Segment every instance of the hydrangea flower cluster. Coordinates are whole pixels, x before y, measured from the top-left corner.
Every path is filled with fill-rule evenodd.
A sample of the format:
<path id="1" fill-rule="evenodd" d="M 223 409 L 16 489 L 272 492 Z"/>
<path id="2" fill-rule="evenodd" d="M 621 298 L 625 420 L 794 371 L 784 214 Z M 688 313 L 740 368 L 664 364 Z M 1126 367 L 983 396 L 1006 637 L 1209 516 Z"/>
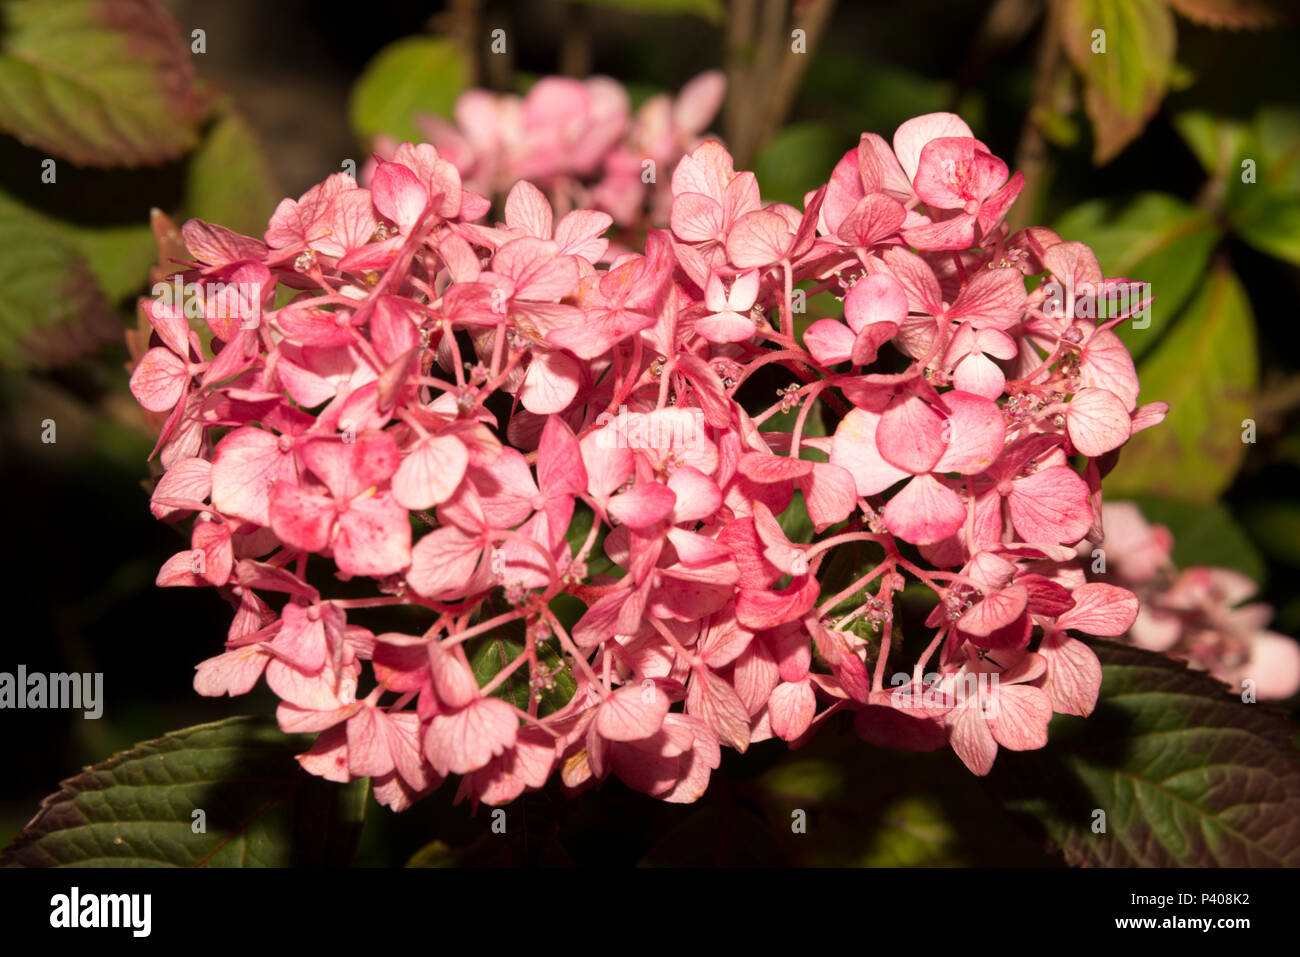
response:
<path id="1" fill-rule="evenodd" d="M 608 213 L 620 228 L 667 224 L 673 197 L 668 176 L 681 157 L 694 148 L 720 108 L 726 91 L 725 74 L 710 70 L 691 79 L 674 98 L 666 94 L 651 95 L 633 114 L 626 89 L 610 77 L 596 76 L 581 80 L 555 76 L 542 78 L 523 96 L 472 88 L 459 96 L 453 108 L 454 123 L 434 115 L 416 116 L 415 123 L 444 158 L 458 167 L 464 187 L 491 197 L 504 196 L 522 179 L 544 190 L 559 215 L 579 207 Z M 375 143 L 376 153 L 389 160 L 397 143 L 386 140 Z M 373 167 L 367 167 L 360 179 L 368 184 Z"/>
<path id="2" fill-rule="evenodd" d="M 1130 502 L 1107 502 L 1103 508 L 1107 532 L 1104 552 L 1095 554 L 1090 543 L 1080 547 L 1081 555 L 1092 567 L 1095 579 L 1121 585 L 1139 594 L 1142 606 L 1126 637 L 1137 646 L 1184 659 L 1192 668 L 1207 671 L 1240 692 L 1251 691 L 1258 700 L 1282 700 L 1300 692 L 1300 646 L 1292 638 L 1267 629 L 1274 613 L 1271 605 L 1251 601 L 1259 587 L 1248 575 L 1234 569 L 1200 566 L 1178 569 L 1172 559 L 1173 539 L 1167 527 L 1150 524 L 1136 505 Z M 1104 565 L 1094 557 L 1104 554 Z"/>
<path id="3" fill-rule="evenodd" d="M 928 114 L 903 123 L 891 142 L 867 133 L 800 208 L 761 202 L 759 184 L 714 140 L 684 156 L 671 174 L 670 230 L 648 230 L 643 253 L 608 252 L 609 213 L 576 208 L 558 218 L 539 187 L 518 181 L 504 203 L 504 221 L 488 225 L 489 204 L 433 145 L 400 144 L 364 188 L 340 173 L 277 208 L 262 239 L 191 219 L 182 231 L 191 259 L 174 283 L 194 293 L 141 301 L 154 335 L 130 380 L 137 400 L 164 420 L 156 451 L 165 469 L 151 500 L 160 520 L 194 516 L 191 542 L 160 570 L 160 586 L 215 586 L 235 608 L 225 650 L 198 665 L 195 687 L 202 695 L 245 694 L 264 676 L 285 731 L 320 733 L 301 765 L 333 781 L 371 777 L 377 800 L 399 810 L 456 775 L 460 797 L 500 805 L 557 775 L 572 789 L 610 776 L 664 801 L 692 802 L 704 792 L 722 752 L 775 737 L 797 745 L 836 712 L 852 712 L 861 737 L 892 748 L 951 749 L 977 774 L 987 773 L 999 748 L 1041 748 L 1053 712 L 1087 715 L 1097 699 L 1100 664 L 1078 635 L 1122 635 L 1139 611 L 1131 591 L 1086 579 L 1077 544 L 1102 538 L 1101 478 L 1131 434 L 1163 419 L 1163 405 L 1137 406 L 1138 382 L 1129 352 L 1087 298 L 1109 285 L 1089 248 L 1038 227 L 1011 233 L 1003 217 L 1023 186 L 955 114 Z M 910 580 L 938 595 L 921 655 L 903 662 L 893 634 L 896 597 Z M 838 550 L 862 542 L 881 556 L 828 595 L 819 575 Z M 804 326 L 801 305 L 822 289 L 843 296 L 843 312 Z M 471 649 L 511 628 L 519 641 L 485 668 Z M 765 409 L 745 386 L 777 371 L 785 383 Z M 832 436 L 807 427 L 819 402 L 840 413 Z M 782 411 L 794 414 L 792 430 L 764 429 Z M 526 675 L 522 697 L 503 693 Z"/>

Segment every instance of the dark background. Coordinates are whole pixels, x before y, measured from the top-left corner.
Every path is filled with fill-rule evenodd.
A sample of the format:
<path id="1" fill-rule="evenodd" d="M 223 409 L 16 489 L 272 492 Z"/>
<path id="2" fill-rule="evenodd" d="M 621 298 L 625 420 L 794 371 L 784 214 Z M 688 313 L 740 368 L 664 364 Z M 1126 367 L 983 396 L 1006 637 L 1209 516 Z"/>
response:
<path id="1" fill-rule="evenodd" d="M 0 670 L 104 672 L 105 716 L 97 722 L 59 711 L 0 713 L 7 766 L 0 789 L 0 840 L 17 831 L 56 782 L 95 760 L 171 729 L 275 706 L 264 687 L 240 701 L 200 698 L 191 689 L 194 664 L 220 650 L 230 611 L 212 590 L 155 589 L 156 569 L 187 540 L 148 514 L 148 441 L 125 387 L 126 348 L 113 346 L 57 371 L 0 374 L 0 501 L 4 502 L 5 614 Z M 397 864 L 434 837 L 484 858 L 555 863 L 656 859 L 907 863 L 914 844 L 899 849 L 891 830 L 915 828 L 922 863 L 1054 863 L 997 814 L 995 803 L 950 754 L 885 756 L 833 721 L 808 752 L 789 752 L 781 742 L 765 742 L 743 757 L 728 751 L 701 810 L 666 806 L 631 793 L 613 781 L 576 799 L 560 798 L 554 785 L 519 804 L 521 828 L 487 852 L 471 842 L 485 825 L 452 804 L 449 784 L 400 819 L 372 805 L 360 862 Z M 841 2 L 804 81 L 790 120 L 822 122 L 823 176 L 863 129 L 889 136 L 902 119 L 928 110 L 958 108 L 998 156 L 1014 158 L 1031 86 L 1036 30 L 993 58 L 971 53 L 987 3 L 910 0 L 905 3 Z M 346 121 L 348 90 L 373 54 L 398 37 L 427 30 L 437 4 L 375 0 L 333 8 L 319 3 L 179 0 L 170 5 L 185 35 L 195 24 L 207 30 L 209 51 L 197 62 L 201 77 L 230 94 L 258 132 L 283 191 L 293 197 L 337 168 L 342 158 L 364 156 Z M 582 11 L 594 72 L 610 73 L 637 91 L 676 88 L 703 69 L 722 66 L 721 28 L 690 17 L 646 18 L 609 11 Z M 1179 60 L 1192 68 L 1197 82 L 1173 98 L 1247 115 L 1265 99 L 1294 105 L 1296 32 L 1242 33 L 1210 31 L 1179 20 Z M 1168 120 L 1169 103 L 1137 142 L 1104 168 L 1091 165 L 1086 147 L 1056 151 L 1057 170 L 1045 194 L 1045 223 L 1080 200 L 1156 189 L 1194 198 L 1205 175 Z M 58 188 L 38 194 L 44 209 L 87 223 L 117 222 L 178 204 L 182 181 L 179 164 L 134 172 L 81 170 L 63 163 Z M 1268 384 L 1285 382 L 1297 371 L 1293 329 L 1300 311 L 1300 271 L 1232 239 L 1224 249 L 1252 296 Z M 1291 450 L 1300 436 L 1294 409 L 1286 408 L 1261 425 L 1262 437 L 1224 500 L 1233 510 L 1262 498 L 1293 498 L 1300 473 Z M 516 70 L 528 75 L 556 72 L 563 30 L 573 28 L 572 10 L 557 3 L 488 4 L 483 25 L 508 27 Z M 756 819 L 773 812 L 773 790 L 753 784 L 764 773 L 799 781 L 829 759 L 845 767 L 844 779 L 814 811 L 809 845 L 777 840 Z M 1300 629 L 1292 564 L 1268 555 L 1263 596 L 1281 610 L 1277 630 Z M 32 196 L 31 177 L 17 175 L 38 154 L 0 136 L 0 178 L 14 195 Z M 39 442 L 44 418 L 58 420 L 58 444 Z"/>

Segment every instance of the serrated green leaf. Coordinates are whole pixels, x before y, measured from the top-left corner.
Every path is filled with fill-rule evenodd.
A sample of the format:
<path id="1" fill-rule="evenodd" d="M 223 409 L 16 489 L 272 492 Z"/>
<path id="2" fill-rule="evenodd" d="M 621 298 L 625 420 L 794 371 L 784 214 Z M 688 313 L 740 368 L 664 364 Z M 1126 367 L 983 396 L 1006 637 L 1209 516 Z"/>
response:
<path id="1" fill-rule="evenodd" d="M 215 123 L 189 161 L 186 185 L 186 209 L 189 216 L 219 223 L 238 232 L 260 237 L 282 194 L 278 187 L 256 134 L 239 113 L 227 110 Z"/>
<path id="2" fill-rule="evenodd" d="M 1122 322 L 1115 330 L 1137 360 L 1150 350 L 1167 331 L 1194 290 L 1201 283 L 1210 255 L 1222 234 L 1209 214 L 1175 197 L 1160 193 L 1143 193 L 1117 207 L 1103 200 L 1089 201 L 1066 212 L 1054 226 L 1063 240 L 1082 241 L 1093 249 L 1106 276 L 1123 277 L 1149 284 L 1154 300 L 1149 307 L 1149 327 L 1135 328 L 1133 322 Z"/>
<path id="3" fill-rule="evenodd" d="M 1121 498 L 1145 493 L 1197 503 L 1213 502 L 1232 481 L 1248 449 L 1242 438 L 1242 422 L 1250 416 L 1258 385 L 1258 361 L 1254 318 L 1245 292 L 1236 276 L 1226 267 L 1214 268 L 1178 323 L 1138 367 L 1143 402 L 1166 401 L 1171 409 L 1164 423 L 1134 436 L 1122 451 L 1118 467 L 1106 479 L 1107 493 Z"/>
<path id="4" fill-rule="evenodd" d="M 407 37 L 384 48 L 368 64 L 352 92 L 350 110 L 352 127 L 359 138 L 367 145 L 376 135 L 387 134 L 401 141 L 421 142 L 425 138 L 414 124 L 415 117 L 422 112 L 450 116 L 455 99 L 467 87 L 467 74 L 462 60 L 452 41 L 439 37 Z"/>
<path id="5" fill-rule="evenodd" d="M 0 20 L 6 26 L 0 44 L 0 126 L 27 144 L 82 164 L 103 166 L 152 164 L 175 158 L 193 147 L 205 107 L 196 87 L 190 52 L 175 22 L 157 0 L 5 0 L 0 6 Z"/>
<path id="6" fill-rule="evenodd" d="M 1136 137 L 1154 114 L 1166 92 L 1173 63 L 1177 35 L 1172 14 L 1157 0 L 1065 0 L 1061 22 L 1061 38 L 1067 54 L 1083 81 L 1084 103 L 1094 135 L 1094 163 L 1108 162 Z"/>
<path id="7" fill-rule="evenodd" d="M 347 865 L 353 854 L 369 795 L 366 778 L 344 786 L 311 776 L 293 758 L 312 744 L 309 737 L 282 734 L 270 716 L 242 716 L 174 731 L 158 739 L 142 743 L 62 782 L 61 790 L 45 799 L 36 815 L 0 855 L 0 866 L 266 867 Z M 194 832 L 202 810 L 205 831 Z"/>
<path id="8" fill-rule="evenodd" d="M 1213 679 L 1161 655 L 1128 646 L 1099 641 L 1091 643 L 1102 662 L 1104 675 L 1098 706 L 1090 717 L 1057 716 L 1053 721 L 1049 746 L 1037 752 L 1001 752 L 988 780 L 1011 809 L 1034 816 L 1070 864 L 1086 866 L 1296 866 L 1300 861 L 1300 755 L 1290 740 L 1296 731 L 1283 714 L 1263 704 L 1246 704 Z M 1099 811 L 1104 812 L 1104 832 L 1093 832 Z"/>

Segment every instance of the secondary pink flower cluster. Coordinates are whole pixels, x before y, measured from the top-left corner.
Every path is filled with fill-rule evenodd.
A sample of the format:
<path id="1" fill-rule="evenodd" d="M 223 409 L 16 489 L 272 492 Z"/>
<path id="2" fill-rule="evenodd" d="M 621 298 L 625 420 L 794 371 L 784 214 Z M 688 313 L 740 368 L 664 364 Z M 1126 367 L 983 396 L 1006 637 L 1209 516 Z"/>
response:
<path id="1" fill-rule="evenodd" d="M 183 229 L 194 295 L 142 301 L 155 338 L 133 372 L 131 390 L 146 409 L 167 417 L 157 448 L 166 471 L 152 496 L 153 513 L 167 521 L 194 514 L 191 545 L 164 565 L 161 586 L 216 586 L 235 608 L 225 651 L 197 666 L 201 694 L 247 693 L 264 674 L 285 732 L 319 732 L 302 766 L 334 781 L 371 776 L 378 801 L 402 809 L 453 774 L 472 800 L 502 804 L 558 773 L 569 788 L 614 775 L 635 789 L 675 803 L 698 799 L 727 748 L 777 737 L 797 744 L 835 712 L 851 712 L 864 739 L 900 749 L 951 748 L 975 773 L 987 773 L 999 748 L 1041 748 L 1052 712 L 1088 714 L 1101 681 L 1097 657 L 1072 635 L 1122 635 L 1139 610 L 1129 590 L 1086 580 L 1076 543 L 1101 539 L 1101 477 L 1131 434 L 1162 419 L 1163 406 L 1138 406 L 1135 367 L 1120 340 L 1076 291 L 1108 286 L 1090 249 L 1038 227 L 1011 234 L 1002 218 L 1022 186 L 955 115 L 938 113 L 907 121 L 889 142 L 867 133 L 800 208 L 762 204 L 758 183 L 714 140 L 686 155 L 671 174 L 671 230 L 649 230 L 643 253 L 607 254 L 608 213 L 575 209 L 557 220 L 541 190 L 524 181 L 511 188 L 501 224 L 482 222 L 490 206 L 431 145 L 402 144 L 376 166 L 369 189 L 339 173 L 277 209 L 262 239 L 192 219 Z M 895 598 L 910 578 L 937 594 L 924 651 L 906 657 L 893 639 Z M 822 593 L 823 570 L 840 548 L 865 544 L 874 556 L 834 594 Z M 821 289 L 843 296 L 843 309 L 803 327 L 802 305 Z M 808 426 L 820 403 L 836 415 L 833 437 Z M 779 372 L 777 398 L 758 402 L 758 381 Z M 765 429 L 777 414 L 797 410 L 792 427 Z"/>
<path id="2" fill-rule="evenodd" d="M 1300 692 L 1300 646 L 1290 637 L 1267 630 L 1274 613 L 1272 607 L 1259 601 L 1243 604 L 1256 595 L 1259 586 L 1247 575 L 1234 569 L 1198 566 L 1178 570 L 1171 558 L 1174 541 L 1167 527 L 1151 525 L 1133 502 L 1117 502 L 1104 505 L 1107 537 L 1101 552 L 1089 543 L 1080 547 L 1080 554 L 1095 579 L 1124 586 L 1138 594 L 1142 605 L 1127 637 L 1134 645 L 1185 659 L 1191 667 L 1209 672 L 1239 692 L 1251 691 L 1258 700 L 1281 700 Z"/>
<path id="3" fill-rule="evenodd" d="M 457 166 L 466 187 L 489 196 L 503 196 L 521 179 L 544 190 L 560 214 L 576 207 L 608 212 L 620 227 L 667 224 L 672 198 L 668 177 L 680 158 L 695 147 L 720 107 L 727 87 L 723 73 L 709 70 L 688 82 L 675 99 L 667 94 L 651 95 L 633 114 L 625 87 L 609 77 L 597 76 L 582 80 L 560 77 L 542 77 L 523 97 L 474 88 L 460 95 L 454 107 L 454 123 L 433 115 L 418 116 L 415 122 L 443 157 Z M 376 143 L 376 150 L 388 160 L 396 143 Z"/>

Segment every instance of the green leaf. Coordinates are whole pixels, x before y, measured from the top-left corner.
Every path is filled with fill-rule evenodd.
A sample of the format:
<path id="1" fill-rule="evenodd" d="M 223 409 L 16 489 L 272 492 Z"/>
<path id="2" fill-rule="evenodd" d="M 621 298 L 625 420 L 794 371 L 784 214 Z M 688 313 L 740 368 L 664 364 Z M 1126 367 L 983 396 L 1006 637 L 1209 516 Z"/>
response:
<path id="1" fill-rule="evenodd" d="M 0 6 L 0 20 L 6 25 L 0 45 L 0 126 L 27 144 L 81 164 L 102 166 L 154 164 L 175 158 L 192 148 L 206 107 L 197 90 L 190 52 L 174 21 L 157 0 L 5 0 Z"/>
<path id="2" fill-rule="evenodd" d="M 190 160 L 187 172 L 186 207 L 190 216 L 219 223 L 240 233 L 260 236 L 282 195 L 254 131 L 237 112 L 224 112 Z"/>
<path id="3" fill-rule="evenodd" d="M 804 195 L 826 181 L 828 173 L 850 145 L 843 144 L 827 125 L 815 122 L 791 124 L 776 133 L 767 143 L 754 161 L 753 170 L 763 188 L 764 200 L 787 203 L 802 210 Z"/>
<path id="4" fill-rule="evenodd" d="M 1237 220 L 1236 227 L 1242 238 L 1267 254 L 1300 266 L 1300 198 L 1287 201 L 1277 201 L 1266 209 L 1263 204 L 1255 205 Z"/>
<path id="5" fill-rule="evenodd" d="M 883 809 L 881 825 L 863 854 L 860 867 L 909 867 L 955 865 L 954 852 L 957 837 L 955 828 L 937 799 L 929 795 L 916 795 L 897 800 Z"/>
<path id="6" fill-rule="evenodd" d="M 701 17 L 713 23 L 720 22 L 724 15 L 724 6 L 721 0 L 578 0 L 588 6 L 607 7 L 643 15 L 692 15 Z"/>
<path id="7" fill-rule="evenodd" d="M 1222 181 L 1221 205 L 1228 223 L 1243 239 L 1270 255 L 1300 264 L 1300 112 L 1293 108 L 1263 107 L 1249 125 L 1199 112 L 1181 114 L 1175 123 L 1209 173 Z"/>
<path id="8" fill-rule="evenodd" d="M 435 840 L 422 847 L 413 854 L 404 866 L 410 868 L 454 868 L 460 866 L 462 862 L 462 854 L 445 843 L 439 840 Z"/>
<path id="9" fill-rule="evenodd" d="M 36 867 L 56 866 L 229 867 L 340 866 L 352 860 L 369 795 L 366 778 L 341 786 L 302 771 L 293 756 L 311 745 L 310 737 L 283 734 L 270 716 L 242 716 L 174 731 L 125 751 L 61 783 L 61 790 L 45 799 L 36 815 L 0 855 L 0 865 Z M 197 834 L 198 811 L 202 811 L 205 831 Z"/>
<path id="10" fill-rule="evenodd" d="M 1149 284 L 1154 300 L 1150 305 L 1150 327 L 1136 329 L 1131 321 L 1122 323 L 1115 330 L 1137 360 L 1159 341 L 1202 279 L 1209 257 L 1222 234 L 1210 214 L 1168 194 L 1143 192 L 1117 208 L 1104 200 L 1089 201 L 1066 212 L 1054 226 L 1063 240 L 1081 241 L 1092 247 L 1106 276 L 1123 277 Z"/>
<path id="11" fill-rule="evenodd" d="M 1207 112 L 1199 110 L 1187 110 L 1174 117 L 1174 125 L 1209 176 L 1223 176 L 1232 167 L 1246 135 L 1246 130 L 1243 124 L 1218 118 Z"/>
<path id="12" fill-rule="evenodd" d="M 1240 146 L 1232 168 L 1227 171 L 1227 193 L 1224 204 L 1230 222 L 1241 237 L 1265 253 L 1300 265 L 1300 112 L 1292 108 L 1265 108 L 1260 111 Z M 1254 168 L 1254 182 L 1246 182 L 1248 165 Z"/>
<path id="13" fill-rule="evenodd" d="M 85 355 L 104 342 L 122 335 L 123 325 L 110 309 L 85 258 L 69 236 L 62 235 L 48 221 L 0 192 L 0 247 L 6 250 L 0 261 L 0 284 L 6 291 L 0 302 L 0 366 L 20 367 L 28 365 L 54 366 Z"/>
<path id="14" fill-rule="evenodd" d="M 1172 559 L 1180 569 L 1198 565 L 1236 569 L 1262 583 L 1266 575 L 1266 565 L 1257 548 L 1226 506 L 1221 503 L 1195 505 L 1148 496 L 1137 496 L 1135 503 L 1149 522 L 1166 526 L 1174 538 Z"/>
<path id="15" fill-rule="evenodd" d="M 834 810 L 865 801 L 864 772 L 855 769 L 854 760 L 861 761 L 861 746 L 856 747 L 837 761 L 826 756 L 797 758 L 793 755 L 774 766 L 758 780 L 770 805 L 776 795 L 787 804 L 822 810 L 821 819 L 816 822 L 819 830 L 836 830 L 836 840 L 824 841 L 817 864 L 846 864 L 867 867 L 907 867 L 958 864 L 957 837 L 951 818 L 935 795 L 922 793 L 902 794 L 875 793 L 871 799 L 871 813 L 851 814 L 849 827 L 835 817 Z"/>
<path id="16" fill-rule="evenodd" d="M 467 649 L 470 666 L 476 681 L 481 687 L 522 654 L 525 648 L 519 622 L 511 622 L 486 637 L 471 640 L 472 650 Z M 576 691 L 576 682 L 568 665 L 557 649 L 554 641 L 538 643 L 537 652 L 539 664 L 551 675 L 552 687 L 541 691 L 539 713 L 544 716 L 566 704 Z M 492 694 L 520 709 L 526 709 L 528 705 L 529 666 L 524 662 L 494 690 Z"/>
<path id="17" fill-rule="evenodd" d="M 1294 567 L 1300 567 L 1300 503 L 1283 500 L 1274 500 L 1247 505 L 1243 511 L 1243 520 L 1254 539 L 1267 554 Z"/>
<path id="18" fill-rule="evenodd" d="M 416 114 L 427 113 L 450 116 L 454 102 L 468 83 L 465 67 L 453 43 L 443 37 L 408 37 L 385 47 L 369 63 L 352 91 L 350 114 L 353 129 L 361 140 L 367 144 L 380 134 L 387 134 L 401 141 L 421 142 L 425 138 L 414 124 Z"/>
<path id="19" fill-rule="evenodd" d="M 1173 15 L 1157 0 L 1065 0 L 1061 23 L 1063 48 L 1083 81 L 1084 105 L 1092 126 L 1094 138 L 1094 162 L 1101 165 L 1114 157 L 1140 132 L 1155 113 L 1168 86 L 1177 38 Z"/>
<path id="20" fill-rule="evenodd" d="M 1213 679 L 1161 655 L 1128 646 L 1099 641 L 1090 643 L 1102 662 L 1104 675 L 1098 706 L 1090 717 L 1056 716 L 1047 748 L 1033 752 L 1001 752 L 988 781 L 1011 809 L 1034 816 L 1070 864 L 1085 866 L 1294 866 L 1300 863 L 1300 759 L 1291 739 L 1296 730 L 1283 714 L 1263 704 L 1246 704 Z M 1098 810 L 1105 813 L 1105 833 L 1093 833 Z"/>
<path id="21" fill-rule="evenodd" d="M 1230 484 L 1248 449 L 1242 438 L 1242 423 L 1251 413 L 1258 383 L 1255 325 L 1247 295 L 1236 276 L 1226 267 L 1215 267 L 1188 307 L 1185 315 L 1138 368 L 1143 401 L 1166 401 L 1171 407 L 1166 421 L 1133 437 L 1121 453 L 1119 465 L 1106 479 L 1107 494 L 1120 497 L 1148 493 L 1196 503 L 1211 503 Z"/>

